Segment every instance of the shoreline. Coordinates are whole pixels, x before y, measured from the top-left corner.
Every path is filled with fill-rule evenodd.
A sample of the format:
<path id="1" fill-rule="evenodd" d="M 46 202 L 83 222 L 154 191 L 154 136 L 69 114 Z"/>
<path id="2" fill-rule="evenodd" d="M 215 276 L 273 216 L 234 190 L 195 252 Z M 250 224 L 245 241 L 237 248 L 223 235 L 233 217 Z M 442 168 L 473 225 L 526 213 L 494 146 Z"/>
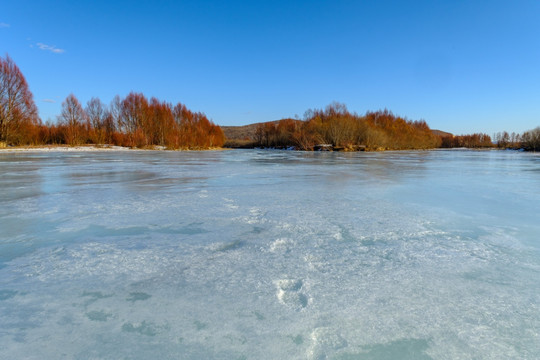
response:
<path id="1" fill-rule="evenodd" d="M 41 145 L 39 146 L 26 146 L 0 147 L 0 153 L 14 153 L 35 152 L 39 153 L 58 152 L 103 152 L 148 151 L 165 151 L 169 152 L 186 151 L 214 151 L 237 150 L 264 150 L 287 151 L 300 151 L 298 150 L 272 148 L 240 148 L 216 147 L 205 149 L 169 149 L 164 146 L 156 146 L 144 148 L 136 148 L 113 145 L 80 145 L 76 146 L 60 145 Z M 468 148 L 462 147 L 460 148 L 442 148 L 420 149 L 389 149 L 379 150 L 357 151 L 342 151 L 338 150 L 326 151 L 307 151 L 310 152 L 364 152 L 368 153 L 387 152 L 414 151 L 443 151 L 447 150 L 460 151 L 493 151 L 510 150 L 518 152 L 525 151 L 520 149 L 481 148 Z"/>
<path id="2" fill-rule="evenodd" d="M 76 146 L 60 145 L 48 145 L 46 146 L 21 146 L 0 148 L 0 153 L 7 152 L 5 153 L 12 152 L 102 152 L 125 151 L 210 151 L 227 150 L 223 148 L 195 149 L 169 149 L 164 146 L 156 146 L 145 148 L 135 148 L 112 145 L 80 145 Z"/>
<path id="3" fill-rule="evenodd" d="M 0 153 L 5 152 L 81 152 L 104 151 L 119 151 L 140 150 L 144 149 L 134 149 L 126 147 L 118 146 L 108 146 L 84 145 L 78 146 L 56 145 L 51 145 L 47 146 L 21 146 L 0 148 Z"/>

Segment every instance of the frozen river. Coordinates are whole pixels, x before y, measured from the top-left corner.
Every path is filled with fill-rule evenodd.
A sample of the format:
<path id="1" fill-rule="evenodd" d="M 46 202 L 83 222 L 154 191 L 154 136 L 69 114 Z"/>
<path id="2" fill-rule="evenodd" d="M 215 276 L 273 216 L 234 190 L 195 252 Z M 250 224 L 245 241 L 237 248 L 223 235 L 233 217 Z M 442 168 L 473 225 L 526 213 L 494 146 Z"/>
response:
<path id="1" fill-rule="evenodd" d="M 435 151 L 368 153 L 316 153 L 251 150 L 203 152 L 153 152 L 149 151 L 44 153 L 0 153 L 0 358 L 7 359 L 514 359 L 540 359 L 540 155 L 506 151 Z"/>

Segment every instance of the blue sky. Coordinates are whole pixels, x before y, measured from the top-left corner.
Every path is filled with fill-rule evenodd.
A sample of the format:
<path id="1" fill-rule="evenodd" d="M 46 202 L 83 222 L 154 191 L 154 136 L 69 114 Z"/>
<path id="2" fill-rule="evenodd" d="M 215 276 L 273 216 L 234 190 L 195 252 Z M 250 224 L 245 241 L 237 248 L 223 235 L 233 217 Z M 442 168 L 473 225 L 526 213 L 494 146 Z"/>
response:
<path id="1" fill-rule="evenodd" d="M 218 125 L 237 125 L 303 115 L 307 109 L 323 107 L 336 100 L 358 113 L 387 108 L 397 114 L 414 120 L 425 119 L 431 127 L 455 133 L 510 131 L 522 132 L 540 125 L 540 1 L 462 1 L 223 1 L 18 1 L 4 1 L 0 15 L 0 53 L 10 55 L 26 76 L 43 120 L 54 119 L 60 113 L 61 103 L 71 92 L 84 104 L 94 95 L 107 103 L 117 94 L 125 97 L 131 90 L 174 103 L 181 102 L 193 110 L 205 112 Z"/>

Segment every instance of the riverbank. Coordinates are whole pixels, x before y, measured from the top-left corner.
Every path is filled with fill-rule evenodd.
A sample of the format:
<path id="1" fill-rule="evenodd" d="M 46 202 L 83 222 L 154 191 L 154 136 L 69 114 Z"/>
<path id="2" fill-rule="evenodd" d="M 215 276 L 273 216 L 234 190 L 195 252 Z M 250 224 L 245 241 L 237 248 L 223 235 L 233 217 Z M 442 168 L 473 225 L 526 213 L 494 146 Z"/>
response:
<path id="1" fill-rule="evenodd" d="M 0 148 L 0 153 L 7 152 L 73 152 L 108 151 L 126 151 L 133 150 L 132 148 L 119 146 L 97 145 L 72 146 L 62 145 L 48 145 L 46 146 L 24 146 L 10 147 Z M 158 150 L 164 150 L 162 149 L 155 149 Z M 143 150 L 141 149 L 135 149 L 138 150 Z"/>
<path id="2" fill-rule="evenodd" d="M 124 151 L 209 151 L 224 150 L 224 148 L 191 149 L 169 149 L 164 146 L 154 146 L 142 148 L 135 148 L 112 145 L 81 145 L 77 146 L 57 145 L 47 145 L 45 146 L 31 146 L 9 147 L 0 148 L 0 153 L 9 152 L 79 152 Z"/>

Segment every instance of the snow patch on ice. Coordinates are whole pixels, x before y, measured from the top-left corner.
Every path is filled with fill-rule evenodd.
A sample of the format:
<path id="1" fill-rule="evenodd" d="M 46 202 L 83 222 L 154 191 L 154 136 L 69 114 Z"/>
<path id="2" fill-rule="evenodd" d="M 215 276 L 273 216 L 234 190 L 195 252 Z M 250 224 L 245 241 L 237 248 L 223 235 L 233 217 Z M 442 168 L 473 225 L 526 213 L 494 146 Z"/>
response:
<path id="1" fill-rule="evenodd" d="M 307 358 L 311 360 L 324 360 L 334 355 L 336 351 L 347 346 L 347 341 L 333 329 L 329 327 L 320 327 L 313 330 L 310 335 L 311 344 L 307 352 Z"/>
<path id="2" fill-rule="evenodd" d="M 305 293 L 304 288 L 304 284 L 303 280 L 299 279 L 282 279 L 276 281 L 275 284 L 277 288 L 277 297 L 280 302 L 281 303 L 295 310 L 300 310 L 307 307 L 311 300 Z"/>
<path id="3" fill-rule="evenodd" d="M 288 238 L 281 238 L 277 239 L 272 242 L 271 243 L 269 247 L 270 252 L 286 252 L 290 251 L 293 247 L 294 245 L 294 241 Z"/>

